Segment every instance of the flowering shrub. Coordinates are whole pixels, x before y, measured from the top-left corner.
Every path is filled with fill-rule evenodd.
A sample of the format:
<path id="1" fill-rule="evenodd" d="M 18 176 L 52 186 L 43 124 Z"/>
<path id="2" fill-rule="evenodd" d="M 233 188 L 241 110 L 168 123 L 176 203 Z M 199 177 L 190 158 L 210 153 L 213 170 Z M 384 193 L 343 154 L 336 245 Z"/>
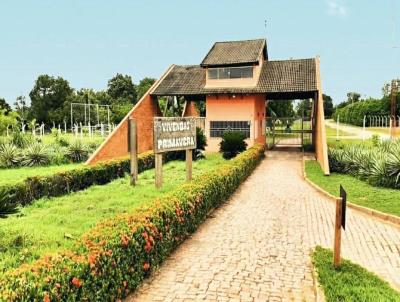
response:
<path id="1" fill-rule="evenodd" d="M 37 199 L 44 197 L 51 197 L 64 195 L 74 191 L 82 190 L 94 185 L 100 185 L 108 183 L 115 179 L 123 176 L 130 171 L 129 159 L 126 158 L 98 164 L 98 165 L 79 168 L 65 172 L 61 172 L 48 176 L 42 176 L 30 177 L 21 182 L 14 185 L 8 185 L 0 188 L 11 196 L 8 201 L 9 204 L 22 205 L 26 205 Z M 149 169 L 154 168 L 154 154 L 150 151 L 138 155 L 138 168 L 139 172 Z"/>
<path id="2" fill-rule="evenodd" d="M 128 214 L 121 215 L 103 222 L 84 234 L 73 250 L 50 256 L 44 256 L 33 264 L 27 264 L 2 276 L 0 280 L 0 299 L 10 301 L 112 301 L 124 297 L 136 288 L 145 277 L 153 270 L 191 233 L 206 219 L 208 213 L 225 201 L 252 172 L 264 155 L 263 146 L 255 146 L 211 172 L 206 173 L 153 201 Z"/>

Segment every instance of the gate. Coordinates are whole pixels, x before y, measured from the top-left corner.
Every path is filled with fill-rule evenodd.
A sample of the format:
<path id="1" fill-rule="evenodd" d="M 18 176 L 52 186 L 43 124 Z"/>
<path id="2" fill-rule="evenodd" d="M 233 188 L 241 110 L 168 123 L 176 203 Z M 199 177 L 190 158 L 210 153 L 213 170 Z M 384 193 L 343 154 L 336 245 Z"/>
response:
<path id="1" fill-rule="evenodd" d="M 299 117 L 286 117 L 282 118 L 274 117 L 268 117 L 266 120 L 267 145 L 268 149 L 272 149 L 275 147 L 298 147 L 304 149 L 309 149 L 312 145 L 312 124 L 310 119 L 306 119 Z"/>

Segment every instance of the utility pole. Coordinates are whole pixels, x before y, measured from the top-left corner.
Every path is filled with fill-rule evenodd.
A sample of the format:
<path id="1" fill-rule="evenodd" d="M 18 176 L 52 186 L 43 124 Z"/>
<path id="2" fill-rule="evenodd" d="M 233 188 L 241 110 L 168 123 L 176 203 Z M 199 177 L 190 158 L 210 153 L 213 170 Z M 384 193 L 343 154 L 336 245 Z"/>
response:
<path id="1" fill-rule="evenodd" d="M 396 80 L 392 80 L 391 91 L 391 112 L 390 121 L 392 126 L 391 129 L 391 138 L 394 139 L 396 138 L 397 122 L 396 124 L 397 110 L 397 82 Z"/>

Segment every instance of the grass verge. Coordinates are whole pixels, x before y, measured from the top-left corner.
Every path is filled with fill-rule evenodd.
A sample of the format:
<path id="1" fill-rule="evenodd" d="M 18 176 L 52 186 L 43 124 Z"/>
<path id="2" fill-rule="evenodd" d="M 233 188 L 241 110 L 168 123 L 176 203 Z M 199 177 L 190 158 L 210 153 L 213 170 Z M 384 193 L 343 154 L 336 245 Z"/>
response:
<path id="1" fill-rule="evenodd" d="M 82 164 L 65 164 L 63 165 L 57 165 L 38 167 L 24 167 L 16 168 L 0 169 L 0 186 L 7 185 L 11 185 L 20 182 L 25 179 L 29 177 L 38 176 L 48 176 L 59 172 L 63 172 L 75 169 L 84 165 Z"/>
<path id="2" fill-rule="evenodd" d="M 339 186 L 342 185 L 347 192 L 348 200 L 350 202 L 386 213 L 400 216 L 400 203 L 398 202 L 400 199 L 400 190 L 379 187 L 375 187 L 362 180 L 360 180 L 350 175 L 335 173 L 333 173 L 329 176 L 324 176 L 319 164 L 315 161 L 311 160 L 305 162 L 306 177 L 326 191 L 335 196 L 339 196 Z"/>
<path id="3" fill-rule="evenodd" d="M 317 246 L 312 256 L 313 262 L 318 274 L 318 280 L 324 290 L 325 296 L 327 302 L 335 302 L 339 301 L 348 302 L 383 302 L 400 301 L 400 293 L 391 288 L 388 283 L 382 280 L 377 276 L 362 267 L 347 260 L 342 260 L 342 264 L 339 268 L 335 269 L 332 264 L 332 251 Z"/>
<path id="4" fill-rule="evenodd" d="M 4 272 L 8 270 L 19 266 L 24 263 L 29 263 L 46 253 L 51 253 L 61 249 L 68 249 L 72 247 L 77 239 L 86 231 L 95 225 L 98 221 L 131 211 L 137 207 L 151 201 L 185 182 L 185 161 L 177 161 L 168 163 L 163 166 L 164 185 L 159 191 L 154 188 L 154 169 L 148 170 L 139 174 L 138 186 L 133 187 L 129 185 L 129 176 L 115 180 L 107 185 L 89 187 L 88 189 L 59 197 L 38 199 L 35 203 L 22 208 L 20 213 L 13 215 L 6 219 L 0 221 L 0 271 Z M 195 161 L 193 165 L 193 173 L 194 177 L 211 170 L 225 162 L 219 154 L 208 154 L 207 159 Z"/>

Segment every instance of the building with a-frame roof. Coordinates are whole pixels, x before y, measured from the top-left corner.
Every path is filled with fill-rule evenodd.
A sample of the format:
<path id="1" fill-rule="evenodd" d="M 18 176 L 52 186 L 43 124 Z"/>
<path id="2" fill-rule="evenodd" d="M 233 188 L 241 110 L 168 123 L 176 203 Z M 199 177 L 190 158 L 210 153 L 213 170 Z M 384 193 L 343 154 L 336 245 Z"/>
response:
<path id="1" fill-rule="evenodd" d="M 158 105 L 158 98 L 164 96 L 175 96 L 184 97 L 186 104 L 184 112 L 185 116 L 197 115 L 197 111 L 194 105 L 195 101 L 204 100 L 206 104 L 205 131 L 208 141 L 208 150 L 217 151 L 222 133 L 228 129 L 241 131 L 245 133 L 249 147 L 255 143 L 265 143 L 266 139 L 265 125 L 266 117 L 266 100 L 313 99 L 312 134 L 312 142 L 315 148 L 316 157 L 327 175 L 329 170 L 324 122 L 323 106 L 319 64 L 319 58 L 273 61 L 269 61 L 267 47 L 265 39 L 240 41 L 216 42 L 199 65 L 172 65 L 165 73 L 149 90 L 110 136 L 88 160 L 89 164 L 102 160 L 127 154 L 127 123 L 128 117 L 136 118 L 138 125 L 139 152 L 152 149 L 152 137 L 153 117 L 161 115 Z"/>

